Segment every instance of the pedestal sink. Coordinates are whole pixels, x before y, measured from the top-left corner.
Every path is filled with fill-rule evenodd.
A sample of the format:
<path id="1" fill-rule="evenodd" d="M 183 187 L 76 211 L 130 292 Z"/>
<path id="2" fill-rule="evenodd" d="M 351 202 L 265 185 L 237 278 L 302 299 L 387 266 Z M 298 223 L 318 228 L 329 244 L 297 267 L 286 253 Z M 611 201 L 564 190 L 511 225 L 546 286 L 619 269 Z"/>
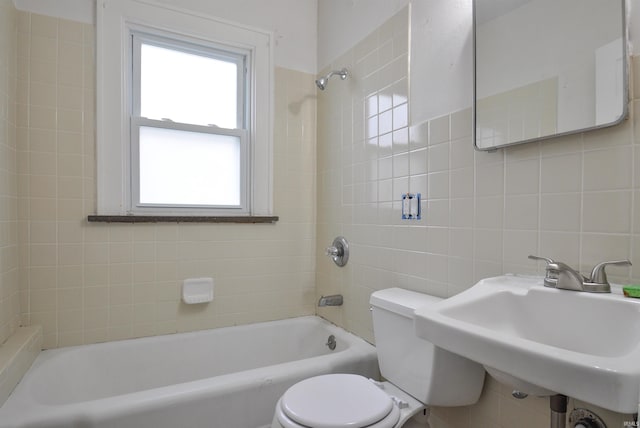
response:
<path id="1" fill-rule="evenodd" d="M 513 275 L 507 275 L 483 280 L 464 292 L 432 306 L 416 310 L 416 334 L 442 348 L 482 364 L 490 374 L 524 392 L 536 395 L 564 394 L 620 413 L 634 413 L 638 411 L 640 388 L 640 299 L 625 298 L 619 287 L 614 286 L 611 295 L 580 292 L 544 287 L 542 278 Z"/>

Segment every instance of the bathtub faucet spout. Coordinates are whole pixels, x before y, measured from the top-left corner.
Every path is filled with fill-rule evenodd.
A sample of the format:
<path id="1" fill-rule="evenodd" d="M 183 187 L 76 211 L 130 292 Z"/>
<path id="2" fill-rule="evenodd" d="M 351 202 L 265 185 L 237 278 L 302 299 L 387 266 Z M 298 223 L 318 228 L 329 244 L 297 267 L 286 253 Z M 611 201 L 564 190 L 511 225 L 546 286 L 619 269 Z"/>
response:
<path id="1" fill-rule="evenodd" d="M 343 303 L 343 296 L 338 294 L 339 295 L 322 296 L 319 300 L 318 305 L 319 307 L 330 306 L 341 306 Z"/>

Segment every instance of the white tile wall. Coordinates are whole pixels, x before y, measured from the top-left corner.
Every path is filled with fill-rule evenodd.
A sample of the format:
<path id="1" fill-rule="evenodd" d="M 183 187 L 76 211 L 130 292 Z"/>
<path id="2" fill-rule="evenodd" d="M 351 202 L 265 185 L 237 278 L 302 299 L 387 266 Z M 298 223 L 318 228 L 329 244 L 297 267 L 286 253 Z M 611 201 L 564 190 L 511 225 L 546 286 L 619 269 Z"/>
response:
<path id="1" fill-rule="evenodd" d="M 20 303 L 23 325 L 41 324 L 44 331 L 44 344 L 47 348 L 261 321 L 314 313 L 316 109 L 314 75 L 284 69 L 276 69 L 274 164 L 274 207 L 280 220 L 276 225 L 179 224 L 118 225 L 86 223 L 86 215 L 95 213 L 95 117 L 94 46 L 95 28 L 89 25 L 21 12 L 18 16 L 18 159 L 20 270 Z M 213 303 L 203 306 L 187 306 L 180 302 L 180 285 L 184 278 L 210 276 L 216 279 L 216 296 Z"/>
<path id="2" fill-rule="evenodd" d="M 18 203 L 16 139 L 16 77 L 18 69 L 16 52 L 17 48 L 17 28 L 16 19 L 17 13 L 11 0 L 0 0 L 0 345 L 17 329 L 20 319 L 18 269 L 18 232 L 17 211 Z"/>
<path id="3" fill-rule="evenodd" d="M 390 130 L 386 112 L 391 111 L 394 98 L 407 107 L 407 47 L 408 15 L 405 9 L 332 64 L 332 68 L 347 66 L 354 72 L 348 81 L 333 83 L 326 91 L 318 92 L 318 157 L 317 294 L 344 293 L 346 302 L 341 308 L 320 308 L 318 313 L 373 342 L 368 300 L 373 290 L 397 286 L 446 297 L 464 290 L 481 278 L 509 272 L 542 273 L 542 267 L 526 259 L 529 253 L 554 257 L 585 270 L 606 259 L 630 258 L 636 267 L 611 269 L 610 278 L 624 283 L 640 281 L 638 186 L 640 132 L 636 131 L 634 110 L 639 100 L 632 102 L 630 119 L 614 128 L 514 147 L 491 153 L 475 152 L 471 140 L 471 114 L 468 109 L 406 128 L 405 109 L 400 109 L 391 124 L 398 127 Z M 501 428 L 549 426 L 548 400 L 533 398 L 521 401 L 512 398 L 510 389 L 488 379 L 481 402 L 468 408 L 434 409 L 430 425 L 435 428 L 497 427 Z M 351 242 L 352 257 L 346 268 L 338 269 L 321 251 L 340 233 Z M 422 221 L 401 221 L 400 209 L 401 192 L 420 192 L 424 198 Z M 620 426 L 631 418 L 588 406 L 606 416 L 609 426 Z M 365 166 L 377 159 L 377 175 L 367 173 Z M 378 187 L 378 198 L 372 198 L 365 190 Z M 373 142 L 378 147 L 365 150 Z"/>

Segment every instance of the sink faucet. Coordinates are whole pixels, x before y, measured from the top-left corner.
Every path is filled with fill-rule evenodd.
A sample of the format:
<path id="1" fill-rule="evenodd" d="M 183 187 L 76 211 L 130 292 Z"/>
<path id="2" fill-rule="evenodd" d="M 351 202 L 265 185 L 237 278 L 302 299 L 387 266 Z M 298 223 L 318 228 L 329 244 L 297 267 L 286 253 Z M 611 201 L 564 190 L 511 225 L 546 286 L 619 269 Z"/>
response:
<path id="1" fill-rule="evenodd" d="M 585 277 L 578 272 L 573 269 L 569 266 L 561 262 L 556 262 L 556 269 L 558 273 L 558 277 L 556 285 L 556 288 L 569 290 L 580 291 L 585 291 L 585 285 L 591 281 Z M 610 293 L 610 287 L 608 291 Z"/>
<path id="2" fill-rule="evenodd" d="M 606 275 L 605 267 L 609 265 L 616 265 L 618 266 L 631 265 L 630 260 L 608 261 L 597 264 L 592 270 L 590 278 L 585 277 L 565 263 L 555 261 L 549 258 L 530 255 L 529 259 L 542 260 L 547 263 L 546 270 L 546 275 L 544 281 L 544 285 L 548 287 L 554 287 L 560 289 L 598 293 L 611 293 L 611 288 Z"/>

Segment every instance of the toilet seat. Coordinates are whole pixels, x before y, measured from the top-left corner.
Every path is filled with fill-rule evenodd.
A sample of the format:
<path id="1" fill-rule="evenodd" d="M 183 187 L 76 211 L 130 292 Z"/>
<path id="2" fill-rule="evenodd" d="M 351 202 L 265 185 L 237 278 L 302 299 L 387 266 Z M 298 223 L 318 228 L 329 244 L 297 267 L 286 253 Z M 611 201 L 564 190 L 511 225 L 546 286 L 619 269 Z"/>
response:
<path id="1" fill-rule="evenodd" d="M 398 421 L 400 417 L 400 411 L 393 401 L 391 397 L 367 379 L 359 375 L 343 374 L 331 374 L 310 378 L 297 383 L 287 390 L 278 403 L 276 411 L 276 416 L 281 425 L 286 428 L 300 428 L 304 427 L 325 428 L 392 428 Z"/>

